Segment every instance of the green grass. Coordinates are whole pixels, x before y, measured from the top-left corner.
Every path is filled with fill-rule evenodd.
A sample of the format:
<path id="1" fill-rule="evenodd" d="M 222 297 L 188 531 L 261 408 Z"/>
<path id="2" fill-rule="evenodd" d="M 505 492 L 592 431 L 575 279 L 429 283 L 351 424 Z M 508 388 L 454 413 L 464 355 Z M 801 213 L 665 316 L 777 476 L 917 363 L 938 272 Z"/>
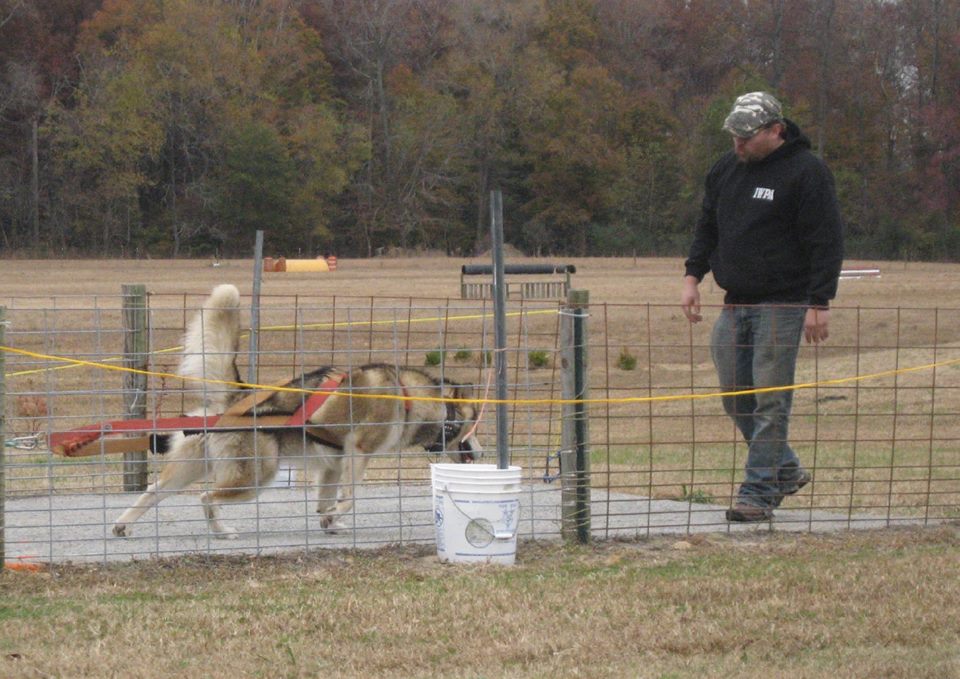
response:
<path id="1" fill-rule="evenodd" d="M 703 504 L 712 504 L 717 502 L 717 498 L 701 488 L 696 488 L 692 486 L 688 488 L 686 484 L 681 484 L 681 492 L 677 499 L 684 502 L 689 502 Z"/>

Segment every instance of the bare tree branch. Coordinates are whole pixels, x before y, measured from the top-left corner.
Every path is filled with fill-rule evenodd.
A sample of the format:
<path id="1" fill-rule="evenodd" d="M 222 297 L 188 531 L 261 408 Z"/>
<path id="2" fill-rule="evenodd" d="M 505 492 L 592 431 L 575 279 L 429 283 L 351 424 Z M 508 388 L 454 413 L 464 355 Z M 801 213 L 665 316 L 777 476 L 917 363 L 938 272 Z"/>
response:
<path id="1" fill-rule="evenodd" d="M 0 21 L 0 29 L 13 18 L 16 14 L 19 8 L 23 5 L 25 0 L 17 0 L 13 4 L 7 11 L 6 15 Z"/>

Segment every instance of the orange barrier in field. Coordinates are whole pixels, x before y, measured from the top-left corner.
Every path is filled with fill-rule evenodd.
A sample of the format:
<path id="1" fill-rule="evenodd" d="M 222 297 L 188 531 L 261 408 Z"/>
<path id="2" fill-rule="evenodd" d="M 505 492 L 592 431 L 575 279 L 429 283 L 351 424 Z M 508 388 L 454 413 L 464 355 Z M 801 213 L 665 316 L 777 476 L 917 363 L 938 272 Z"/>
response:
<path id="1" fill-rule="evenodd" d="M 28 561 L 25 559 L 35 559 L 38 557 L 32 556 L 22 556 L 20 557 L 16 557 L 17 560 L 13 561 L 5 561 L 4 568 L 7 570 L 23 572 L 41 572 L 45 570 L 46 564 L 39 562 Z"/>
<path id="2" fill-rule="evenodd" d="M 265 272 L 326 272 L 336 270 L 336 258 L 332 257 L 328 259 L 319 256 L 315 259 L 288 259 L 281 257 L 274 259 L 270 257 L 265 257 L 263 261 L 263 267 Z"/>
<path id="3" fill-rule="evenodd" d="M 330 270 L 325 259 L 320 258 L 315 260 L 299 259 L 292 259 L 286 260 L 286 272 L 326 272 Z"/>

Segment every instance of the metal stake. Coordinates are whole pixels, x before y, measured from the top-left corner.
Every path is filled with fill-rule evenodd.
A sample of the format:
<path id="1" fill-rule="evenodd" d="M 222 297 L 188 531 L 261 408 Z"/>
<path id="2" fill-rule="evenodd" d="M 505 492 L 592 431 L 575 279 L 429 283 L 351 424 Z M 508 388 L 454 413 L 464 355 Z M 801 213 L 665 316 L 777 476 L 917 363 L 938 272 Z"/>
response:
<path id="1" fill-rule="evenodd" d="M 263 230 L 257 230 L 256 234 L 252 300 L 251 301 L 251 325 L 249 337 L 248 383 L 253 384 L 257 383 L 258 330 L 259 326 L 260 293 L 263 264 Z"/>
<path id="2" fill-rule="evenodd" d="M 496 412 L 498 469 L 507 469 L 510 461 L 506 399 L 507 399 L 507 366 L 506 353 L 505 287 L 503 253 L 503 231 L 502 192 L 498 189 L 491 192 L 491 218 L 493 269 L 493 285 L 495 328 L 495 358 L 497 407 Z"/>

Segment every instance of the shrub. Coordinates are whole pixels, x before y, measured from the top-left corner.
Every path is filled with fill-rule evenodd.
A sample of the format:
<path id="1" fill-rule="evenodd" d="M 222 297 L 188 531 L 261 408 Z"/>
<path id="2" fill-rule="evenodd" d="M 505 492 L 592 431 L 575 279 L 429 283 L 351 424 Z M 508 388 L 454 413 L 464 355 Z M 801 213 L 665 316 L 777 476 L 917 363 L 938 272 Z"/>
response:
<path id="1" fill-rule="evenodd" d="M 617 366 L 622 370 L 627 371 L 631 371 L 635 370 L 637 363 L 637 358 L 630 351 L 627 347 L 623 347 L 619 355 Z"/>
<path id="2" fill-rule="evenodd" d="M 444 356 L 444 352 L 439 350 L 427 352 L 425 356 L 425 365 L 430 366 L 439 366 L 443 361 Z"/>
<path id="3" fill-rule="evenodd" d="M 701 489 L 688 488 L 685 484 L 681 484 L 681 494 L 677 499 L 680 501 L 703 504 L 711 504 L 715 502 L 715 497 Z"/>
<path id="4" fill-rule="evenodd" d="M 547 351 L 541 350 L 533 350 L 528 353 L 528 360 L 530 368 L 541 368 L 549 366 L 549 355 Z"/>

